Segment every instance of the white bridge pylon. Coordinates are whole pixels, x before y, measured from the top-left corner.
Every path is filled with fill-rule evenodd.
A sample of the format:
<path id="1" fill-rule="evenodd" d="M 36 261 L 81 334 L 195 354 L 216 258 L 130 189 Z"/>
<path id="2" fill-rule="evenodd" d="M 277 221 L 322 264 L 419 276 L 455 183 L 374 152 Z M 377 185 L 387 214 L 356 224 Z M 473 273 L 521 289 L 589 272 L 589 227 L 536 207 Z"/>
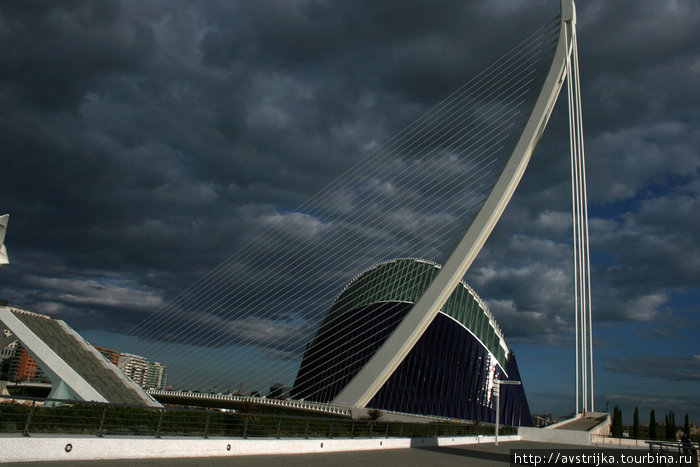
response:
<path id="1" fill-rule="evenodd" d="M 578 413 L 579 389 L 579 376 L 583 387 L 583 410 L 588 410 L 586 398 L 590 394 L 590 410 L 593 410 L 592 344 L 590 321 L 590 289 L 585 198 L 585 174 L 583 154 L 583 134 L 581 128 L 580 99 L 575 32 L 576 15 L 573 0 L 561 0 L 560 32 L 553 60 L 541 91 L 522 133 L 500 177 L 466 233 L 439 273 L 392 334 L 374 355 L 334 399 L 333 404 L 345 406 L 364 407 L 386 382 L 423 334 L 465 274 L 484 244 L 511 198 L 523 174 L 537 143 L 545 128 L 565 79 L 569 76 L 570 127 L 572 136 L 572 183 L 574 195 L 574 219 L 576 263 L 576 353 L 577 357 L 576 408 Z M 586 389 L 590 383 L 590 392 Z M 581 352 L 579 363 L 579 347 Z"/>
<path id="2" fill-rule="evenodd" d="M 568 102 L 571 158 L 572 196 L 574 279 L 575 356 L 576 360 L 576 414 L 582 409 L 583 413 L 594 410 L 593 359 L 591 295 L 587 199 L 585 161 L 577 41 L 575 14 L 573 20 L 567 24 L 566 34 L 570 43 L 566 64 Z"/>

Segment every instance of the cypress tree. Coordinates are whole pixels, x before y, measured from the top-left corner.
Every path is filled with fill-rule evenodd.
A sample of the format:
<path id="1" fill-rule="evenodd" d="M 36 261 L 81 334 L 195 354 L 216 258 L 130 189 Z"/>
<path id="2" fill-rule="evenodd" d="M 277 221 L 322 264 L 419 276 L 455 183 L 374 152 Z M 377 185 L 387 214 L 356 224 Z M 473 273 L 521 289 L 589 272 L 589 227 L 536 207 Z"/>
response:
<path id="1" fill-rule="evenodd" d="M 636 439 L 640 438 L 640 431 L 639 416 L 638 407 L 635 407 L 633 422 L 633 428 L 632 437 Z"/>
<path id="2" fill-rule="evenodd" d="M 623 416 L 622 411 L 620 407 L 618 407 L 618 431 L 619 435 L 617 436 L 622 437 L 623 435 Z"/>
<path id="3" fill-rule="evenodd" d="M 689 437 L 690 435 L 690 422 L 688 413 L 686 413 L 685 418 L 684 431 L 686 436 Z"/>
<path id="4" fill-rule="evenodd" d="M 676 412 L 671 412 L 673 415 L 673 422 L 671 422 L 671 426 L 673 427 L 673 435 L 675 438 L 676 434 Z"/>
<path id="5" fill-rule="evenodd" d="M 657 438 L 656 425 L 655 412 L 653 408 L 650 413 L 649 432 L 649 439 L 653 440 Z"/>
<path id="6" fill-rule="evenodd" d="M 670 423 L 669 434 L 670 434 L 669 439 L 675 439 L 676 433 L 676 429 L 675 414 L 674 412 L 670 412 L 669 419 Z"/>
<path id="7" fill-rule="evenodd" d="M 675 414 L 670 410 L 666 418 L 666 424 L 665 435 L 666 439 L 670 440 L 675 439 Z"/>
<path id="8" fill-rule="evenodd" d="M 616 405 L 614 409 L 612 424 L 612 437 L 622 437 L 622 413 L 620 408 Z"/>

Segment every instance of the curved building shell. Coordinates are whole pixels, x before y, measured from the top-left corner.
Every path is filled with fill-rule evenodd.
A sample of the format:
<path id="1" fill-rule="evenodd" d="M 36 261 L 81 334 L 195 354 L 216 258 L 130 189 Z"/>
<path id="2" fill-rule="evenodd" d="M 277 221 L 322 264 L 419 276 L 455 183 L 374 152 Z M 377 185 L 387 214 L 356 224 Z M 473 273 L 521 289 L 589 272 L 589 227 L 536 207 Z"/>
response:
<path id="1" fill-rule="evenodd" d="M 492 396 L 494 379 L 520 380 L 514 354 L 509 351 L 500 328 L 483 302 L 463 280 L 457 287 L 410 352 L 369 402 L 366 407 L 409 413 L 442 416 L 490 422 L 495 422 L 495 401 Z M 291 397 L 328 403 L 335 398 L 385 342 L 440 270 L 440 265 L 419 259 L 403 258 L 377 264 L 354 278 L 337 297 L 324 319 L 315 338 L 306 349 Z M 515 425 L 531 425 L 531 416 L 522 386 L 501 386 L 501 423 Z"/>

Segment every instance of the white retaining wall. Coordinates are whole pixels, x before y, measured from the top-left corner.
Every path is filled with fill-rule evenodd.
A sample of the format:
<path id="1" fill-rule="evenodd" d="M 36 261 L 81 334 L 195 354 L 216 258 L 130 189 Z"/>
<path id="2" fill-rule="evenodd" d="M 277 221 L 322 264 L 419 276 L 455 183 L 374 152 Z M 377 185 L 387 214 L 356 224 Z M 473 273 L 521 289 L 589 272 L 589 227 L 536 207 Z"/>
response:
<path id="1" fill-rule="evenodd" d="M 585 445 L 590 445 L 590 434 L 586 431 L 577 431 L 558 429 L 549 429 L 525 427 L 519 427 L 518 434 L 522 440 L 570 444 Z"/>
<path id="2" fill-rule="evenodd" d="M 244 455 L 286 454 L 391 449 L 488 443 L 494 443 L 494 436 L 402 438 L 344 439 L 237 439 L 215 438 L 211 439 L 178 437 L 156 439 L 152 438 L 118 437 L 44 436 L 33 435 L 29 437 L 0 437 L 0 462 L 89 460 L 206 457 L 222 457 Z M 517 435 L 499 436 L 499 441 L 516 441 L 521 438 Z"/>
<path id="3" fill-rule="evenodd" d="M 599 446 L 619 446 L 633 448 L 644 448 L 648 449 L 649 447 L 645 440 L 640 439 L 620 438 L 615 438 L 607 436 L 603 436 L 592 434 L 591 437 L 591 444 Z"/>

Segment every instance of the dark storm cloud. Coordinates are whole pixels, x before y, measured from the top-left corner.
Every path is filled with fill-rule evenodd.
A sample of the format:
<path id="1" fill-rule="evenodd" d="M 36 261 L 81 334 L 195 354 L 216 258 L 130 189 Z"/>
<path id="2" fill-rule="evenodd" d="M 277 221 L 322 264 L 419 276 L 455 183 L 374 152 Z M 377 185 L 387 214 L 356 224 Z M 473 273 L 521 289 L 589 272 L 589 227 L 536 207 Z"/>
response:
<path id="1" fill-rule="evenodd" d="M 98 84 L 104 77 L 114 73 L 138 70 L 149 58 L 155 45 L 151 28 L 134 19 L 127 22 L 121 21 L 122 9 L 118 2 L 109 1 L 93 3 L 81 2 L 59 2 L 48 4 L 41 2 L 11 2 L 4 2 L 0 9 L 3 18 L 2 41 L 9 46 L 0 60 L 0 74 L 5 90 L 19 96 L 29 104 L 43 110 L 53 110 L 80 105 L 86 92 Z"/>
<path id="2" fill-rule="evenodd" d="M 636 2 L 579 2 L 579 39 L 581 55 L 584 121 L 587 154 L 593 264 L 594 320 L 651 321 L 666 315 L 674 294 L 698 289 L 698 248 L 697 201 L 697 180 L 700 163 L 698 151 L 698 94 L 688 83 L 698 81 L 700 50 L 697 39 L 700 16 L 693 2 Z M 517 193 L 488 243 L 467 277 L 488 300 L 507 333 L 529 342 L 556 342 L 572 328 L 571 305 L 570 200 L 568 148 L 565 140 L 555 140 L 553 134 L 565 135 L 566 115 L 561 100 Z"/>
<path id="3" fill-rule="evenodd" d="M 681 356 L 654 356 L 644 355 L 632 357 L 618 357 L 611 359 L 609 364 L 604 369 L 618 373 L 624 373 L 636 375 L 644 377 L 659 378 L 664 380 L 683 381 L 700 381 L 700 355 L 694 355 L 689 357 Z"/>
<path id="4" fill-rule="evenodd" d="M 6 47 L 0 58 L 0 135 L 3 182 L 0 191 L 0 209 L 13 215 L 6 240 L 13 264 L 0 271 L 7 287 L 3 294 L 19 305 L 65 317 L 75 314 L 83 327 L 119 326 L 121 330 L 142 319 L 144 311 L 168 300 L 255 236 L 264 220 L 275 221 L 312 194 L 556 14 L 559 2 L 196 2 L 123 2 L 3 2 L 0 6 L 0 36 Z M 698 95 L 691 83 L 700 81 L 700 15 L 694 2 L 579 2 L 580 41 L 594 257 L 594 280 L 602 320 L 655 320 L 674 292 L 697 288 L 698 228 L 697 220 L 698 136 Z M 570 327 L 571 263 L 566 112 L 558 108 L 510 207 L 467 278 L 490 305 L 508 337 L 559 344 Z M 403 225 L 424 223 L 407 212 L 395 212 Z"/>
<path id="5" fill-rule="evenodd" d="M 699 96 L 688 89 L 688 83 L 696 81 L 700 72 L 698 65 L 700 19 L 697 4 L 691 1 L 657 2 L 650 1 L 632 2 L 615 2 L 593 1 L 580 4 L 579 11 L 581 39 L 586 41 L 586 47 L 581 47 L 582 77 L 588 84 L 586 93 L 587 128 L 597 133 L 656 123 L 697 118 Z"/>

